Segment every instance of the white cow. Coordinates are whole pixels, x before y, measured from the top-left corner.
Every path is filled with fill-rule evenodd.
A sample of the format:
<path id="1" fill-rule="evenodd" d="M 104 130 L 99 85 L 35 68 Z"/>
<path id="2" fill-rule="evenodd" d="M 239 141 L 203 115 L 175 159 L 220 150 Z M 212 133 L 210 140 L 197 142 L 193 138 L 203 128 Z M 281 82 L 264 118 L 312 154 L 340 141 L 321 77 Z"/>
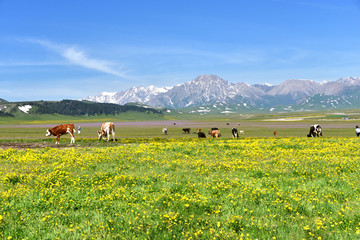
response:
<path id="1" fill-rule="evenodd" d="M 113 138 L 113 141 L 115 141 L 115 127 L 113 123 L 111 122 L 106 122 L 102 124 L 101 129 L 102 130 L 98 131 L 98 138 L 100 141 L 101 137 L 104 141 L 107 137 L 107 141 L 109 141 L 110 135 L 111 134 Z"/>
<path id="2" fill-rule="evenodd" d="M 167 128 L 163 128 L 162 131 L 163 134 L 166 135 L 167 135 Z"/>

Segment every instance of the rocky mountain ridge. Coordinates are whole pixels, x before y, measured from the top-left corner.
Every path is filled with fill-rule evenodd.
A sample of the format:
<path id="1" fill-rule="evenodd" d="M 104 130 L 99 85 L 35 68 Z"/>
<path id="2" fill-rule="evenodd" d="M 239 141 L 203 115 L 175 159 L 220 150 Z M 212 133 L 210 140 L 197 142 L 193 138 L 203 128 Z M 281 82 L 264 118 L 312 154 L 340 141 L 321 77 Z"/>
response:
<path id="1" fill-rule="evenodd" d="M 344 105 L 354 106 L 358 103 L 360 106 L 360 100 L 356 95 L 360 90 L 360 77 L 351 77 L 341 78 L 336 81 L 319 83 L 311 80 L 303 80 L 295 79 L 287 80 L 278 85 L 274 86 L 267 84 L 256 84 L 252 85 L 244 82 L 236 83 L 229 82 L 215 75 L 200 75 L 191 81 L 171 87 L 166 87 L 160 88 L 152 86 L 146 87 L 133 87 L 125 91 L 108 93 L 106 92 L 101 93 L 96 96 L 90 96 L 82 99 L 97 102 L 123 104 L 131 102 L 137 102 L 155 107 L 158 106 L 175 109 L 199 106 L 205 106 L 218 103 L 237 105 L 255 106 L 261 108 L 272 108 L 281 105 L 298 105 L 311 107 L 318 106 L 320 109 L 322 105 L 328 107 L 326 104 L 317 103 L 315 99 L 321 99 L 326 102 L 326 98 L 332 99 L 345 96 L 345 100 L 341 101 Z M 349 94 L 355 94 L 355 96 Z"/>

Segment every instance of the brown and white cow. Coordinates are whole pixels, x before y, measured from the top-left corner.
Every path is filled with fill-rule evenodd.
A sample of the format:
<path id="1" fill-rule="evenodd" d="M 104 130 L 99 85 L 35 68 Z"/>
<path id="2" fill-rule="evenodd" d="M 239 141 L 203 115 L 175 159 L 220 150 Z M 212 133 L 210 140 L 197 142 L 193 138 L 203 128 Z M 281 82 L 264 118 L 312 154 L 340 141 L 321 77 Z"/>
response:
<path id="1" fill-rule="evenodd" d="M 110 135 L 111 134 L 113 138 L 113 141 L 115 141 L 115 127 L 113 123 L 111 122 L 106 122 L 102 124 L 101 129 L 102 130 L 98 131 L 98 138 L 100 141 L 101 137 L 104 141 L 107 137 L 107 141 L 109 141 Z"/>
<path id="2" fill-rule="evenodd" d="M 60 136 L 65 134 L 68 133 L 71 135 L 71 139 L 70 143 L 75 143 L 74 133 L 75 129 L 74 128 L 74 124 L 62 124 L 64 125 L 59 125 L 53 128 L 47 129 L 46 136 L 50 136 L 52 135 L 57 137 L 56 142 L 56 144 L 59 144 L 60 138 Z"/>
<path id="3" fill-rule="evenodd" d="M 221 134 L 219 130 L 209 130 L 209 134 L 214 138 L 217 137 L 215 138 L 221 137 Z"/>

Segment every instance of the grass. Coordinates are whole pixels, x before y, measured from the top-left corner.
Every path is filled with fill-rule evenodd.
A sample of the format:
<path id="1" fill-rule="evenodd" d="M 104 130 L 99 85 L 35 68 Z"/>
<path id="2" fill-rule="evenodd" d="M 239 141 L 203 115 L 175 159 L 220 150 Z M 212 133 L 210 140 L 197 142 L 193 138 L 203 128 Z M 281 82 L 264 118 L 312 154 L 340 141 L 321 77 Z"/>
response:
<path id="1" fill-rule="evenodd" d="M 84 116 L 70 116 L 55 114 L 27 114 L 20 112 L 14 113 L 15 117 L 0 117 L 0 125 L 11 125 L 26 124 L 30 125 L 39 124 L 61 124 L 65 122 L 76 122 L 81 123 L 98 122 L 115 121 L 113 122 L 126 121 L 133 121 L 156 120 L 164 120 L 164 116 L 159 115 L 155 114 L 136 112 L 132 111 L 128 111 L 120 114 L 114 115 L 106 115 Z"/>
<path id="2" fill-rule="evenodd" d="M 240 138 L 249 137 L 273 137 L 273 132 L 275 129 L 279 133 L 279 137 L 303 137 L 308 134 L 310 123 L 301 123 L 301 126 L 295 125 L 291 126 L 291 124 L 284 128 L 279 124 L 290 124 L 288 123 L 269 123 L 259 122 L 245 123 L 238 126 L 234 124 L 228 125 L 222 122 L 194 123 L 183 125 L 184 124 L 171 125 L 165 122 L 162 124 L 153 126 L 151 125 L 147 125 L 145 121 L 143 125 L 134 126 L 132 125 L 115 125 L 116 135 L 117 139 L 126 138 L 152 138 L 156 137 L 163 138 L 197 138 L 196 129 L 201 128 L 208 136 L 207 131 L 212 127 L 218 127 L 221 131 L 223 138 L 231 138 L 231 128 L 235 127 L 239 129 L 244 130 L 245 134 L 240 136 Z M 30 126 L 19 126 L 1 127 L 0 125 L 0 139 L 20 139 L 24 138 L 37 139 L 42 139 L 45 141 L 54 141 L 53 137 L 45 138 L 46 127 Z M 331 127 L 329 128 L 323 126 L 323 131 L 324 137 L 355 137 L 355 125 L 357 124 L 352 122 L 348 123 L 346 127 L 342 125 L 338 127 L 333 122 Z M 89 126 L 80 123 L 75 125 L 75 128 L 80 125 L 82 129 L 81 134 L 75 134 L 75 138 L 97 138 L 97 132 L 101 126 L 99 122 L 97 127 Z M 185 134 L 182 130 L 183 127 L 191 127 L 191 134 Z M 61 137 L 61 142 L 66 143 L 69 141 L 69 134 Z M 168 135 L 162 135 L 162 128 L 164 127 L 168 128 Z M 48 124 L 49 127 L 57 125 L 55 124 Z"/>
<path id="3" fill-rule="evenodd" d="M 0 237 L 5 239 L 128 239 L 355 239 L 360 237 L 359 183 L 360 152 L 357 138 L 292 138 L 205 139 L 181 138 L 121 138 L 116 146 L 109 147 L 92 139 L 79 139 L 80 144 L 88 143 L 91 147 L 64 149 L 43 148 L 28 150 L 0 150 Z"/>
<path id="4" fill-rule="evenodd" d="M 193 123 L 182 122 L 177 120 L 165 121 L 163 125 L 116 125 L 117 141 L 107 143 L 96 139 L 96 132 L 104 121 L 127 121 L 131 117 L 108 118 L 104 116 L 92 119 L 45 116 L 41 119 L 18 119 L 14 122 L 10 119 L 0 119 L 0 143 L 45 144 L 42 148 L 25 150 L 11 149 L 0 150 L 0 239 L 209 239 L 360 239 L 359 182 L 360 152 L 354 130 L 357 120 L 344 121 L 333 117 L 327 113 L 309 114 L 305 120 L 290 122 L 263 120 L 296 117 L 302 114 L 266 115 L 220 118 L 216 121 L 210 117 L 202 120 L 197 117 L 183 118 Z M 43 124 L 55 125 L 64 121 L 82 125 L 82 133 L 76 136 L 76 145 L 69 145 L 70 139 L 68 135 L 61 137 L 61 148 L 55 148 L 54 137 L 45 138 L 45 128 L 35 126 Z M 219 127 L 223 134 L 221 139 L 197 139 L 197 134 L 184 134 L 181 129 L 185 127 L 202 128 L 204 132 L 211 127 Z M 308 127 L 315 122 L 326 126 L 323 138 L 306 138 Z M 234 126 L 245 131 L 245 135 L 237 139 L 231 139 L 231 128 Z M 164 136 L 160 130 L 167 126 L 169 134 Z M 275 129 L 279 132 L 279 138 L 274 138 L 272 134 Z M 85 124 L 99 122 L 97 127 Z"/>

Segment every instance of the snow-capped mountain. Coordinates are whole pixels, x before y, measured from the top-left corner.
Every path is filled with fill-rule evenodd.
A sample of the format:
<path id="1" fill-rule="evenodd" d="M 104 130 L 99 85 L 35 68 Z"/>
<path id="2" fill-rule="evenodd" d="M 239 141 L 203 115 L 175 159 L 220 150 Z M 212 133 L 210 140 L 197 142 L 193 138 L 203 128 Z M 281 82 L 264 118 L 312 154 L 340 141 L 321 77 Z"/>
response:
<path id="1" fill-rule="evenodd" d="M 92 97 L 90 96 L 83 99 L 98 102 L 125 104 L 131 102 L 137 102 L 155 107 L 160 106 L 170 108 L 179 108 L 199 106 L 204 106 L 219 103 L 242 106 L 273 107 L 278 105 L 305 104 L 315 101 L 317 95 L 320 95 L 323 102 L 323 96 L 340 96 L 345 93 L 360 91 L 360 78 L 346 77 L 333 82 L 327 82 L 319 83 L 309 80 L 297 80 L 299 79 L 288 80 L 276 86 L 272 86 L 269 84 L 258 84 L 252 85 L 243 82 L 237 83 L 231 83 L 215 75 L 200 75 L 191 81 L 171 87 L 166 87 L 160 88 L 152 86 L 146 87 L 133 87 L 127 90 L 120 92 L 104 92 Z"/>
<path id="2" fill-rule="evenodd" d="M 321 88 L 321 84 L 318 83 L 310 80 L 287 80 L 272 89 L 267 93 L 272 96 L 281 95 L 289 95 L 293 97 L 296 100 L 300 99 L 304 97 L 311 96 L 319 92 Z"/>
<path id="3" fill-rule="evenodd" d="M 133 87 L 127 90 L 119 92 L 102 92 L 95 96 L 90 96 L 83 99 L 84 100 L 92 101 L 94 102 L 122 104 L 121 105 L 131 102 L 137 102 L 147 104 L 151 99 L 160 94 L 168 91 L 173 87 L 166 87 L 160 88 L 153 86 L 145 87 L 139 86 L 141 87 Z"/>

